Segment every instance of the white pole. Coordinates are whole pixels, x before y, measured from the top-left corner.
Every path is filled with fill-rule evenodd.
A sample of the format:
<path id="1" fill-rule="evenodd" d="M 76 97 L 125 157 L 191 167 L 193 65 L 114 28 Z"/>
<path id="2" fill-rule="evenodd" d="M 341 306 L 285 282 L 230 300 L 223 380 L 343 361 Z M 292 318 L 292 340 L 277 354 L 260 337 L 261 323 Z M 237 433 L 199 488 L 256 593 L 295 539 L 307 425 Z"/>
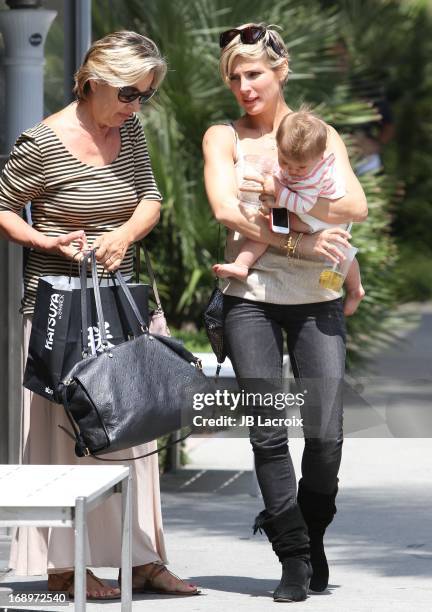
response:
<path id="1" fill-rule="evenodd" d="M 13 9 L 0 12 L 0 30 L 3 36 L 5 47 L 5 55 L 3 63 L 5 67 L 6 105 L 6 150 L 10 150 L 19 134 L 39 121 L 43 118 L 43 87 L 44 45 L 49 28 L 57 13 L 56 11 L 41 9 Z"/>
<path id="2" fill-rule="evenodd" d="M 6 153 L 10 151 L 16 139 L 21 132 L 43 119 L 43 84 L 44 44 L 49 28 L 57 13 L 43 9 L 18 8 L 9 10 L 0 11 L 0 31 L 3 36 L 5 51 L 4 59 L 5 73 L 6 134 L 5 132 Z M 0 240 L 0 273 L 2 277 L 2 299 L 4 307 L 1 317 L 1 324 L 7 326 L 1 342 L 2 365 L 7 371 L 7 377 L 2 378 L 4 388 L 0 389 L 3 405 L 1 411 L 3 419 L 8 414 L 8 458 L 10 463 L 17 463 L 18 457 L 21 404 L 22 367 L 21 360 L 21 337 L 22 319 L 19 311 L 22 295 L 22 247 Z"/>

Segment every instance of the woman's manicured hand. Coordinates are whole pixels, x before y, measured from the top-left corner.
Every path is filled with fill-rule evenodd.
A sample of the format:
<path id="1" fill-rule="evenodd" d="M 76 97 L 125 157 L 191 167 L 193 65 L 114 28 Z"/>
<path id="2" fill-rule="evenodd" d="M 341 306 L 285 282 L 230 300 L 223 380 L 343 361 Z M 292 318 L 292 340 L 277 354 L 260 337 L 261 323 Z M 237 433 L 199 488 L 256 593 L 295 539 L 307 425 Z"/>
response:
<path id="1" fill-rule="evenodd" d="M 99 264 L 103 265 L 108 272 L 114 272 L 120 267 L 126 252 L 131 243 L 127 230 L 121 227 L 106 233 L 98 237 L 92 245 L 96 252 L 96 259 Z"/>
<path id="2" fill-rule="evenodd" d="M 262 193 L 264 185 L 264 178 L 259 172 L 252 174 L 246 174 L 243 178 L 239 186 L 239 191 L 252 192 Z"/>
<path id="3" fill-rule="evenodd" d="M 349 248 L 350 246 L 348 241 L 352 236 L 345 230 L 339 227 L 326 229 L 310 236 L 310 239 L 312 239 L 311 246 L 314 259 L 317 257 L 323 257 L 334 263 L 338 263 L 344 261 L 345 257 L 344 253 L 339 247 Z"/>
<path id="4" fill-rule="evenodd" d="M 273 174 L 269 173 L 264 175 L 263 192 L 267 195 L 277 198 L 279 193 L 283 187 L 283 186 Z"/>
<path id="5" fill-rule="evenodd" d="M 271 175 L 263 175 L 258 174 L 254 175 L 245 175 L 239 187 L 239 191 L 253 192 L 260 193 L 260 199 L 264 208 L 270 208 L 275 206 L 275 189 L 274 180 Z"/>
<path id="6" fill-rule="evenodd" d="M 43 244 L 42 250 L 62 256 L 68 259 L 81 260 L 84 254 L 77 255 L 78 252 L 83 252 L 88 248 L 86 235 L 84 230 L 78 230 L 67 234 L 55 237 L 46 237 Z"/>

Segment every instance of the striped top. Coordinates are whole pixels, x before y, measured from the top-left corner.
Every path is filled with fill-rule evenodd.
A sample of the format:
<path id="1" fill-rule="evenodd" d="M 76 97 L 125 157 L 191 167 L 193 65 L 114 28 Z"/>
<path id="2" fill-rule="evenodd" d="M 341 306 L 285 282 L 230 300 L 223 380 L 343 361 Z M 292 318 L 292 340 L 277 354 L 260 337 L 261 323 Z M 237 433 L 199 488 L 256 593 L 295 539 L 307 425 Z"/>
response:
<path id="1" fill-rule="evenodd" d="M 138 118 L 135 114 L 120 127 L 121 149 L 116 159 L 110 164 L 100 167 L 89 165 L 79 160 L 69 152 L 51 128 L 43 122 L 22 133 L 18 139 L 0 178 L 0 211 L 10 211 L 20 214 L 26 203 L 30 201 L 33 227 L 48 236 L 54 237 L 77 230 L 84 230 L 90 245 L 100 235 L 118 228 L 128 220 L 141 200 L 162 200 L 153 175 L 143 129 Z M 51 275 L 70 275 L 71 261 L 58 255 L 32 250 L 29 255 L 24 275 L 24 294 L 21 311 L 25 315 L 33 312 L 39 276 Z M 133 272 L 133 248 L 129 247 L 120 268 L 123 274 L 131 276 Z M 72 268 L 73 277 L 78 275 L 77 263 Z"/>
<path id="2" fill-rule="evenodd" d="M 335 157 L 333 152 L 315 165 L 307 175 L 300 177 L 291 177 L 288 172 L 280 170 L 276 173 L 277 179 L 286 187 L 278 193 L 277 201 L 278 207 L 284 207 L 292 212 L 304 214 L 310 211 L 320 197 L 328 199 L 336 199 L 345 196 L 345 190 L 336 179 L 334 173 L 334 167 Z"/>
<path id="3" fill-rule="evenodd" d="M 298 215 L 301 220 L 310 226 L 310 231 L 314 232 L 335 226 L 324 222 L 308 214 L 320 197 L 332 200 L 343 197 L 346 193 L 344 182 L 335 170 L 335 157 L 332 152 L 314 166 L 307 175 L 300 177 L 294 177 L 279 168 L 275 173 L 276 177 L 284 187 L 279 192 L 276 199 L 276 206 L 285 208 Z"/>

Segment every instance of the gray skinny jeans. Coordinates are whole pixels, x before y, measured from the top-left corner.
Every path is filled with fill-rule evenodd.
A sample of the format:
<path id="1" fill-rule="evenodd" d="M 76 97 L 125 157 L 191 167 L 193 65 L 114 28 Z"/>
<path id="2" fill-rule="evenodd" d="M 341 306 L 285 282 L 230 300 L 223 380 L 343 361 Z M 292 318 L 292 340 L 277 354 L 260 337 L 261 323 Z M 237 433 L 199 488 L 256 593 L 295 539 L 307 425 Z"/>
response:
<path id="1" fill-rule="evenodd" d="M 342 421 L 343 417 L 342 392 L 345 367 L 345 323 L 341 299 L 317 303 L 297 305 L 281 305 L 252 301 L 224 295 L 224 339 L 241 389 L 256 391 L 265 389 L 267 381 L 282 380 L 283 330 L 287 333 L 288 350 L 293 372 L 300 389 L 308 388 L 307 399 L 301 413 L 305 443 L 301 467 L 303 482 L 307 488 L 318 493 L 331 494 L 335 489 L 338 481 L 337 476 L 340 465 L 343 439 Z M 296 480 L 288 445 L 287 428 L 277 426 L 264 427 L 255 425 L 249 428 L 257 477 L 267 511 L 272 515 L 279 515 L 296 502 Z M 256 414 L 266 415 L 269 411 L 263 406 L 256 405 L 253 409 Z"/>

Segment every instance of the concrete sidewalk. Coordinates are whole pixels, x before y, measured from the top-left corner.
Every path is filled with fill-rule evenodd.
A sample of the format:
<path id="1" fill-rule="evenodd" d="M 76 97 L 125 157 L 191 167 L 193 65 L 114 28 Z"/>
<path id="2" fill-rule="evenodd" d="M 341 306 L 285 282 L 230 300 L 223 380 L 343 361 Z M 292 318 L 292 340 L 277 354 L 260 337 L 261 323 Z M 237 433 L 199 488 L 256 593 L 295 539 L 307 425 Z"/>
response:
<path id="1" fill-rule="evenodd" d="M 328 533 L 327 548 L 331 569 L 329 593 L 321 595 L 311 595 L 306 602 L 296 604 L 305 610 L 340 612 L 399 612 L 430 611 L 432 607 L 432 501 L 430 478 L 432 471 L 432 455 L 430 439 L 347 439 L 345 445 L 344 458 L 340 475 L 341 491 L 338 497 L 338 514 Z M 162 612 L 171 610 L 213 612 L 241 610 L 258 611 L 275 610 L 271 594 L 280 576 L 280 568 L 264 536 L 252 536 L 251 525 L 255 516 L 262 508 L 262 501 L 247 493 L 252 486 L 251 456 L 247 440 L 214 438 L 195 446 L 191 454 L 192 464 L 184 472 L 163 478 L 163 498 L 164 520 L 170 566 L 176 573 L 200 585 L 204 594 L 198 597 L 185 598 L 151 595 L 134 598 L 134 610 Z M 19 579 L 4 575 L 1 587 L 32 591 L 46 588 L 46 579 Z M 210 456 L 223 458 L 236 464 L 237 470 L 206 470 L 206 464 Z M 87 604 L 90 611 L 120 611 L 119 603 Z M 302 440 L 294 440 L 291 444 L 297 474 L 302 448 Z M 114 570 L 104 569 L 97 573 L 114 579 Z"/>
<path id="2" fill-rule="evenodd" d="M 306 602 L 290 605 L 297 609 L 322 612 L 431 612 L 432 605 L 432 438 L 394 438 L 384 418 L 380 424 L 345 440 L 340 479 L 340 493 L 337 499 L 338 513 L 325 538 L 331 573 L 329 589 L 326 594 L 309 596 Z M 256 515 L 263 507 L 260 499 L 251 495 L 257 491 L 252 475 L 252 456 L 248 440 L 218 436 L 189 439 L 188 446 L 190 463 L 185 470 L 164 476 L 162 480 L 163 515 L 170 567 L 175 573 L 200 585 L 203 595 L 185 598 L 151 595 L 134 598 L 134 612 L 196 611 L 201 612 L 264 612 L 276 609 L 271 594 L 280 577 L 280 567 L 267 541 L 262 535 L 252 536 L 251 526 Z M 386 391 L 392 406 L 397 400 L 408 416 L 427 400 L 430 404 L 432 310 L 424 306 L 420 323 L 405 335 L 403 350 L 390 349 L 377 357 L 376 376 L 424 380 L 428 395 L 411 392 L 402 396 L 397 385 Z M 4 574 L 0 587 L 32 591 L 46 588 L 46 577 L 19 579 Z M 294 438 L 290 444 L 297 475 L 299 474 L 303 441 Z M 89 612 L 120 612 L 120 603 L 88 604 Z M 115 578 L 116 570 L 102 569 L 97 572 L 106 578 Z M 7 542 L 3 541 L 0 558 L 5 559 Z M 58 611 L 67 608 L 45 608 Z"/>
<path id="3" fill-rule="evenodd" d="M 342 611 L 388 611 L 432 610 L 432 521 L 430 511 L 432 500 L 430 478 L 432 467 L 431 440 L 406 440 L 348 439 L 345 446 L 343 463 L 340 475 L 341 492 L 338 498 L 338 515 L 328 532 L 327 547 L 331 570 L 329 594 L 312 596 L 302 605 L 304 609 Z M 270 610 L 274 605 L 268 597 L 278 578 L 280 571 L 268 544 L 263 536 L 252 537 L 250 529 L 254 516 L 262 507 L 260 500 L 250 498 L 245 491 L 236 496 L 229 490 L 235 486 L 235 480 L 209 497 L 197 491 L 174 498 L 174 493 L 170 493 L 166 524 L 187 534 L 187 526 L 195 522 L 192 559 L 199 565 L 214 566 L 213 575 L 192 574 L 201 585 L 217 589 L 215 593 L 210 591 L 206 602 L 192 609 L 203 610 L 233 609 Z M 198 446 L 193 454 L 199 466 L 205 468 L 205 455 L 212 453 L 228 456 L 229 447 L 226 441 L 210 440 L 206 449 Z M 250 462 L 249 452 L 243 440 L 233 440 L 231 450 L 236 456 L 240 470 Z M 291 446 L 297 474 L 301 456 L 302 442 L 294 439 Z M 199 480 L 203 489 L 206 478 L 216 484 L 214 474 L 205 473 L 183 490 L 197 489 Z M 238 477 L 238 488 L 246 488 L 246 473 Z M 178 522 L 182 508 L 184 519 Z M 180 512 L 170 513 L 176 507 Z"/>

